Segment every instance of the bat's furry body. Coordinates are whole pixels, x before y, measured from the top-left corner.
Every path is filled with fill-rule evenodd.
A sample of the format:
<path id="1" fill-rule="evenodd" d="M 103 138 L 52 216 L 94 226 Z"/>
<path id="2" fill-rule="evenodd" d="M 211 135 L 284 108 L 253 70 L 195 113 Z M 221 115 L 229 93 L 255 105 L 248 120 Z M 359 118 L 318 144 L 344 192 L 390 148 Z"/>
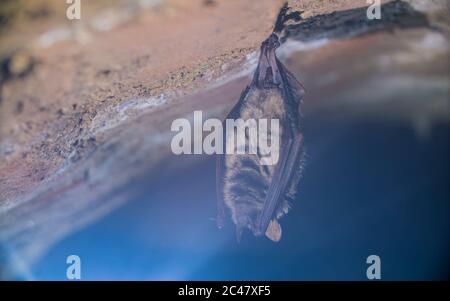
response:
<path id="1" fill-rule="evenodd" d="M 279 137 L 280 137 L 279 159 L 277 165 L 261 165 L 259 152 L 255 154 L 228 154 L 219 156 L 217 161 L 218 217 L 218 225 L 222 226 L 226 208 L 230 210 L 231 218 L 237 228 L 238 238 L 244 229 L 248 229 L 258 236 L 264 234 L 275 242 L 281 238 L 281 228 L 277 220 L 289 211 L 288 199 L 292 198 L 296 192 L 301 173 L 303 156 L 303 145 L 300 130 L 299 106 L 304 92 L 303 87 L 276 57 L 275 50 L 279 45 L 277 34 L 272 34 L 267 40 L 262 43 L 259 63 L 251 84 L 244 90 L 238 102 L 227 117 L 227 119 L 278 119 L 280 123 Z M 270 140 L 272 134 L 268 127 L 267 136 Z M 250 136 L 246 135 L 247 144 Z M 226 135 L 224 139 L 225 145 L 227 141 Z"/>

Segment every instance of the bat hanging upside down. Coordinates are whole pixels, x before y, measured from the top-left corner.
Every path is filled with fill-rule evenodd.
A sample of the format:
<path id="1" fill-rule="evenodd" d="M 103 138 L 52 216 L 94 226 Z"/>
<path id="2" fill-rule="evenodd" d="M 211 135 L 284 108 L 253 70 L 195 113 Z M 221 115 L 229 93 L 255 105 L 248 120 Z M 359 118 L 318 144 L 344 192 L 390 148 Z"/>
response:
<path id="1" fill-rule="evenodd" d="M 232 221 L 236 225 L 238 241 L 244 229 L 248 229 L 256 236 L 266 235 L 270 239 L 276 242 L 280 240 L 282 231 L 278 220 L 289 211 L 289 201 L 293 200 L 300 179 L 303 162 L 303 146 L 302 135 L 300 131 L 300 113 L 299 108 L 305 89 L 277 58 L 275 51 L 280 45 L 276 24 L 274 33 L 262 43 L 258 66 L 254 74 L 251 84 L 243 91 L 239 100 L 227 117 L 234 120 L 239 119 L 279 119 L 279 132 L 274 134 L 273 129 L 267 129 L 267 137 L 278 135 L 280 143 L 278 161 L 273 165 L 261 165 L 262 156 L 259 150 L 254 154 L 228 154 L 218 155 L 216 168 L 217 184 L 218 213 L 217 222 L 219 228 L 223 227 L 226 209 L 230 213 Z M 277 22 L 278 26 L 286 17 L 284 8 Z M 227 133 L 224 137 L 224 145 L 228 147 L 229 139 Z M 250 143 L 247 131 L 245 137 L 246 143 Z"/>

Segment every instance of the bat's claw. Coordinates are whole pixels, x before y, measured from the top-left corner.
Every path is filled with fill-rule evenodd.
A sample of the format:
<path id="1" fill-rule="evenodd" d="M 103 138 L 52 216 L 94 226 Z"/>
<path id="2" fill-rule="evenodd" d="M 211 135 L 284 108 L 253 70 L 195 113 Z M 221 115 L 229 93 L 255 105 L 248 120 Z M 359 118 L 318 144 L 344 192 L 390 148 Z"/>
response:
<path id="1" fill-rule="evenodd" d="M 278 65 L 277 59 L 275 54 L 275 50 L 280 46 L 279 37 L 273 32 L 261 45 L 261 52 L 260 56 L 257 70 L 256 85 L 260 87 L 266 87 L 273 88 L 274 86 L 278 86 L 282 83 L 282 79 Z"/>
<path id="2" fill-rule="evenodd" d="M 266 52 L 273 51 L 280 46 L 278 35 L 274 33 L 273 33 L 261 44 L 261 48 L 262 52 Z"/>

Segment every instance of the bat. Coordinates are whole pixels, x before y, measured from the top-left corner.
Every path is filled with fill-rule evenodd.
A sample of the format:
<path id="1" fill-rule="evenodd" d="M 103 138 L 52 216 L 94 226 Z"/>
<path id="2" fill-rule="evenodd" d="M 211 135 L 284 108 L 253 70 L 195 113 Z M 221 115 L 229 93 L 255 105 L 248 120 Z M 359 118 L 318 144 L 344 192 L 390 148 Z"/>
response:
<path id="1" fill-rule="evenodd" d="M 236 228 L 238 242 L 244 230 L 250 230 L 256 237 L 264 234 L 271 240 L 275 242 L 280 240 L 282 232 L 278 220 L 290 210 L 290 202 L 294 199 L 301 176 L 304 156 L 303 138 L 301 133 L 300 106 L 305 90 L 301 83 L 294 76 L 278 59 L 276 55 L 276 49 L 280 46 L 279 35 L 283 28 L 283 23 L 290 19 L 300 19 L 300 13 L 287 14 L 287 4 L 281 10 L 273 32 L 262 44 L 257 68 L 250 84 L 242 92 L 239 100 L 225 119 L 279 119 L 279 131 L 275 134 L 272 129 L 267 129 L 267 138 L 278 134 L 280 143 L 278 160 L 276 164 L 270 165 L 264 165 L 260 164 L 262 156 L 259 151 L 255 154 L 218 154 L 216 161 L 216 182 L 218 214 L 217 219 L 218 228 L 223 228 L 227 210 Z M 224 134 L 223 143 L 227 146 L 230 142 L 228 136 Z M 250 143 L 249 137 L 245 134 L 246 143 Z"/>

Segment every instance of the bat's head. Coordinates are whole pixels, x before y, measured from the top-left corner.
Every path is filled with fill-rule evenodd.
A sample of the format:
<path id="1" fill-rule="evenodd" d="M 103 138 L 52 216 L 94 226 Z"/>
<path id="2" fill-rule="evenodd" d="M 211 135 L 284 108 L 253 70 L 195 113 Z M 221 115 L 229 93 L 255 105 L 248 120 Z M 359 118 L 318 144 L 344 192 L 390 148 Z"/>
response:
<path id="1" fill-rule="evenodd" d="M 280 225 L 276 219 L 272 219 L 269 224 L 265 232 L 261 231 L 261 227 L 259 226 L 257 217 L 259 212 L 253 208 L 246 207 L 239 210 L 239 214 L 235 218 L 237 236 L 237 240 L 240 241 L 242 234 L 244 230 L 248 230 L 252 232 L 256 236 L 262 236 L 263 234 L 272 241 L 277 242 L 281 239 L 282 230 Z"/>
<path id="2" fill-rule="evenodd" d="M 256 236 L 262 235 L 256 230 L 258 229 L 257 224 L 257 218 L 259 210 L 254 204 L 248 203 L 243 203 L 239 204 L 234 216 L 233 217 L 236 227 L 237 236 L 237 240 L 240 241 L 242 234 L 244 230 L 248 230 Z"/>
<path id="3" fill-rule="evenodd" d="M 272 241 L 277 242 L 281 239 L 282 232 L 281 227 L 277 220 L 275 219 L 271 219 L 273 220 L 270 220 L 269 224 L 265 232 L 261 231 L 261 227 L 256 223 L 254 223 L 252 227 L 252 231 L 255 236 L 262 236 L 263 234 Z"/>

